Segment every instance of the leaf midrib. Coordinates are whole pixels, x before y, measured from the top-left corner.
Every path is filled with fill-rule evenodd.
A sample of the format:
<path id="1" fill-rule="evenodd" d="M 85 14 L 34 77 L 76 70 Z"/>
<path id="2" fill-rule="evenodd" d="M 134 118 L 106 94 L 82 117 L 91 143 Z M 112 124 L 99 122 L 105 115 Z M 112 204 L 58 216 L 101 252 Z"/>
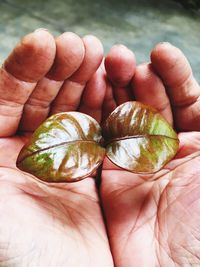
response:
<path id="1" fill-rule="evenodd" d="M 175 138 L 165 135 L 158 134 L 160 135 L 154 134 L 144 134 L 140 135 L 126 136 L 123 137 L 115 138 L 114 138 L 104 143 L 106 144 L 104 144 L 106 148 L 107 145 L 114 143 L 112 142 L 116 142 L 130 139 L 142 138 L 155 137 L 153 136 L 158 137 L 162 137 L 170 139 L 179 141 L 179 139 L 174 137 Z"/>
<path id="2" fill-rule="evenodd" d="M 44 151 L 47 150 L 57 147 L 70 144 L 83 143 L 95 143 L 99 145 L 101 144 L 96 141 L 92 140 L 74 140 L 72 141 L 67 141 L 55 144 L 51 146 L 40 149 L 37 150 L 28 155 L 26 155 L 21 159 L 20 160 L 18 163 L 22 162 L 26 157 L 30 157 L 36 154 Z"/>
<path id="3" fill-rule="evenodd" d="M 105 148 L 110 144 L 114 143 L 114 142 L 126 140 L 136 138 L 146 138 L 155 136 L 158 137 L 163 137 L 168 138 L 170 139 L 179 141 L 178 138 L 175 138 L 164 135 L 142 134 L 144 135 L 138 135 L 128 136 L 116 138 L 114 138 L 106 142 L 106 141 L 102 144 L 99 142 L 92 140 L 79 140 L 67 141 L 52 145 L 52 146 L 47 147 L 40 149 L 37 150 L 28 155 L 29 156 L 25 155 L 18 163 L 22 162 L 26 157 L 30 157 L 34 155 L 43 151 L 51 149 L 57 147 L 65 145 L 80 143 L 94 143 Z"/>

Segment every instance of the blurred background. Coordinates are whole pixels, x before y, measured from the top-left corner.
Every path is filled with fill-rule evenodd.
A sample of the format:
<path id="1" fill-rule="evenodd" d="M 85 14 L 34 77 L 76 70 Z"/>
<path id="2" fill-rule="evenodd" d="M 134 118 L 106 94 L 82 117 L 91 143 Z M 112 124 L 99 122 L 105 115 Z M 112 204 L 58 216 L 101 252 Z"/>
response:
<path id="1" fill-rule="evenodd" d="M 170 42 L 183 50 L 191 64 L 196 77 L 200 82 L 200 0 L 98 0 L 46 0 L 0 0 L 0 63 L 2 63 L 13 47 L 19 40 L 24 35 L 38 28 L 46 28 L 56 36 L 65 31 L 72 31 L 82 36 L 88 34 L 94 34 L 102 41 L 105 48 L 105 55 L 113 44 L 122 43 L 126 45 L 135 52 L 138 63 L 149 61 L 149 53 L 156 43 L 164 41 Z"/>

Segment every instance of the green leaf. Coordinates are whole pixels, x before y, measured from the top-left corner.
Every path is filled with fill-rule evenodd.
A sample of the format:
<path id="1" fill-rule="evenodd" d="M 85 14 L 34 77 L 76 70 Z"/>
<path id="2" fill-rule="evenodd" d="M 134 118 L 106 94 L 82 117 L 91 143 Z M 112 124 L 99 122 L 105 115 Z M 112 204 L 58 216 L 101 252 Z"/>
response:
<path id="1" fill-rule="evenodd" d="M 106 150 L 106 154 L 111 161 L 120 167 L 132 172 L 139 173 L 152 173 L 159 170 L 174 157 L 178 149 L 179 141 L 176 133 L 166 120 L 154 109 L 139 102 L 132 101 L 134 102 L 126 102 L 115 109 L 110 115 L 106 121 L 103 128 L 103 135 L 107 145 Z"/>
<path id="2" fill-rule="evenodd" d="M 72 182 L 80 180 L 88 176 L 94 172 L 103 161 L 105 154 L 105 149 L 100 146 L 100 142 L 102 138 L 100 125 L 94 119 L 87 115 L 77 112 L 67 112 L 54 115 L 47 119 L 35 132 L 29 141 L 23 148 L 20 153 L 17 160 L 17 166 L 22 170 L 28 172 L 45 181 L 52 182 Z M 129 171 L 137 173 L 152 173 L 159 170 L 174 157 L 178 149 L 179 143 L 176 133 L 166 120 L 154 109 L 139 102 L 128 102 L 116 108 L 107 119 L 103 127 L 103 133 L 106 146 L 106 154 L 110 160 L 117 165 Z"/>
<path id="3" fill-rule="evenodd" d="M 105 149 L 101 147 L 99 143 L 101 140 L 101 129 L 98 123 L 94 119 L 87 115 L 77 112 L 67 112 L 65 113 L 60 113 L 52 116 L 45 121 L 35 132 L 27 144 L 23 148 L 20 153 L 17 160 L 17 167 L 24 171 L 28 172 L 45 181 L 50 182 L 72 182 L 80 180 L 86 177 L 94 172 L 102 162 L 105 154 Z"/>

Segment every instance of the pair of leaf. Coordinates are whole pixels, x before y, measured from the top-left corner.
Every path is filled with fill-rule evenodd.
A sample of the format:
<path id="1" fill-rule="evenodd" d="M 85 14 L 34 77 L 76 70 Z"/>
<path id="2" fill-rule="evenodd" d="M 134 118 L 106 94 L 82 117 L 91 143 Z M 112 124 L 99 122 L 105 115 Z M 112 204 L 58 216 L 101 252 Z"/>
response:
<path id="1" fill-rule="evenodd" d="M 176 133 L 164 118 L 154 109 L 139 102 L 134 101 L 125 103 L 116 108 L 110 115 L 103 126 L 103 135 L 105 143 L 105 148 L 100 145 L 102 138 L 100 125 L 94 119 L 87 115 L 77 112 L 67 112 L 54 115 L 47 119 L 35 132 L 28 143 L 25 145 L 18 156 L 17 165 L 21 170 L 28 172 L 43 180 L 50 182 L 71 182 L 80 180 L 88 176 L 94 172 L 103 161 L 105 155 L 115 164 L 129 171 L 139 173 L 152 173 L 158 171 L 169 161 L 174 157 L 177 151 L 179 143 Z"/>

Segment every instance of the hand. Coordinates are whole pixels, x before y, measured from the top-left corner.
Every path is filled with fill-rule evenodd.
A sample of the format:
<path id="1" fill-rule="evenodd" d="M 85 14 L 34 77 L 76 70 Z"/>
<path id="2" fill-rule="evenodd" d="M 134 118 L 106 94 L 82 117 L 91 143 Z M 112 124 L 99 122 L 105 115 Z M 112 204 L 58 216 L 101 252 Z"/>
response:
<path id="1" fill-rule="evenodd" d="M 102 60 L 103 54 L 102 44 L 94 36 L 87 36 L 82 39 L 72 33 L 64 33 L 55 40 L 47 31 L 39 30 L 25 37 L 8 58 L 0 72 L 0 197 L 0 267 L 24 266 L 37 267 L 51 266 L 60 267 L 75 267 L 79 266 L 88 267 L 112 267 L 113 264 L 94 180 L 92 177 L 77 183 L 63 185 L 55 185 L 43 183 L 29 175 L 19 171 L 15 166 L 16 158 L 28 133 L 33 131 L 49 114 L 70 110 L 92 110 L 92 114 L 97 120 L 101 120 L 101 107 L 105 92 L 104 74 L 101 68 L 96 72 Z M 16 131 L 20 132 L 20 136 L 14 135 Z M 97 85 L 93 91 L 93 84 Z"/>
<path id="2" fill-rule="evenodd" d="M 113 90 L 109 89 L 110 103 L 117 104 L 133 99 L 146 103 L 157 108 L 176 129 L 179 133 L 180 148 L 176 157 L 160 171 L 152 175 L 137 175 L 118 169 L 108 161 L 104 163 L 104 169 L 102 174 L 101 195 L 112 253 L 116 267 L 153 267 L 160 266 L 164 267 L 179 266 L 200 266 L 200 242 L 199 234 L 200 224 L 199 220 L 200 208 L 200 105 L 200 88 L 193 76 L 188 62 L 180 50 L 167 43 L 156 45 L 151 54 L 151 63 L 139 65 L 134 70 L 129 67 L 135 66 L 135 58 L 130 56 L 130 51 L 121 46 L 112 48 L 105 62 L 107 72 L 112 83 Z"/>
<path id="3" fill-rule="evenodd" d="M 168 83 L 171 77 L 182 77 L 182 84 L 189 71 L 188 64 L 180 53 L 175 54 L 180 65 L 175 64 L 171 55 L 177 49 L 171 51 L 166 47 L 161 49 L 168 60 L 169 66 L 164 56 L 160 57 L 162 53 L 158 53 L 152 60 L 154 68 L 163 66 L 163 70 L 159 75 L 163 82 L 155 74 L 149 66 L 138 66 L 135 71 L 135 63 L 133 54 L 123 46 L 114 47 L 106 60 L 108 76 L 115 86 L 111 86 L 107 81 L 102 67 L 94 74 L 101 60 L 93 56 L 88 57 L 86 48 L 84 60 L 70 49 L 77 48 L 69 40 L 65 43 L 66 33 L 56 40 L 56 57 L 54 61 L 55 44 L 50 35 L 40 31 L 35 41 L 29 37 L 29 45 L 22 46 L 13 53 L 5 64 L 5 69 L 20 80 L 27 80 L 22 75 L 27 73 L 32 86 L 28 94 L 24 96 L 31 84 L 17 81 L 21 85 L 18 89 L 18 96 L 23 95 L 20 113 L 20 106 L 16 105 L 19 99 L 13 98 L 12 90 L 16 89 L 16 80 L 8 79 L 2 73 L 1 78 L 2 83 L 1 90 L 7 85 L 9 95 L 5 95 L 4 108 L 1 112 L 1 135 L 5 137 L 13 134 L 18 127 L 24 132 L 34 130 L 49 113 L 70 110 L 76 110 L 78 106 L 80 111 L 88 113 L 100 121 L 102 114 L 106 116 L 115 106 L 130 99 L 133 89 L 122 89 L 129 83 L 133 76 L 134 94 L 136 99 L 155 106 L 160 109 L 169 121 L 172 119 L 163 83 Z M 5 266 L 22 266 L 30 263 L 34 266 L 45 266 L 50 263 L 54 266 L 109 266 L 113 266 L 106 237 L 93 179 L 89 178 L 76 184 L 56 186 L 48 185 L 23 174 L 15 169 L 15 164 L 16 157 L 23 143 L 23 137 L 1 138 L 0 147 L 4 152 L 1 156 L 0 161 L 1 168 L 0 173 L 0 206 L 2 217 L 0 224 L 0 231 L 5 234 L 0 237 L 1 254 L 0 258 Z M 187 228 L 180 227 L 181 234 L 176 230 L 179 239 L 176 238 L 175 248 L 166 246 L 166 240 L 161 238 L 166 237 L 166 231 L 170 225 L 174 226 L 181 225 L 176 223 L 171 224 L 164 218 L 159 215 L 166 208 L 165 214 L 173 209 L 180 211 L 176 217 L 184 215 L 182 205 L 174 208 L 175 202 L 170 206 L 164 197 L 175 182 L 182 181 L 175 176 L 179 171 L 184 174 L 183 185 L 175 185 L 175 192 L 169 194 L 181 193 L 179 188 L 190 191 L 192 186 L 197 187 L 197 182 L 192 182 L 191 167 L 188 173 L 181 168 L 199 158 L 194 156 L 190 162 L 190 156 L 198 148 L 194 141 L 199 139 L 198 133 L 193 133 L 194 139 L 193 145 L 188 145 L 189 141 L 186 134 L 180 135 L 181 141 L 181 148 L 176 160 L 155 176 L 149 177 L 140 176 L 117 170 L 110 162 L 105 162 L 102 178 L 101 195 L 103 202 L 111 244 L 111 248 L 116 266 L 156 266 L 158 260 L 162 266 L 169 266 L 185 256 L 185 261 L 198 261 L 193 253 L 191 257 L 186 255 L 187 250 L 172 259 L 166 257 L 165 250 L 171 248 L 170 255 L 174 255 L 177 250 L 177 244 L 182 248 L 181 237 L 185 242 L 186 249 L 190 248 L 194 243 L 188 245 L 186 238 L 191 238 Z M 198 127 L 198 114 L 197 110 L 198 106 L 194 104 L 186 111 L 187 105 L 174 114 L 175 122 L 179 122 L 175 116 L 179 113 L 179 117 L 184 119 L 184 111 L 192 116 L 183 123 L 177 123 L 177 127 Z M 36 61 L 35 54 L 25 67 L 17 66 L 13 69 L 15 56 L 18 55 L 16 62 L 25 62 L 24 56 L 26 48 L 31 48 L 38 53 L 41 48 L 41 55 Z M 91 72 L 82 79 L 88 67 L 92 57 L 97 65 L 91 68 Z M 192 77 L 188 78 L 189 88 L 197 88 L 197 96 L 199 88 Z M 149 89 L 155 90 L 160 88 L 156 98 L 149 98 Z M 42 58 L 52 58 L 47 66 L 39 64 Z M 38 78 L 32 78 L 37 72 L 38 66 L 45 67 Z M 69 69 L 67 62 L 77 63 L 76 69 L 72 71 L 73 63 Z M 185 68 L 185 77 L 180 74 L 180 66 Z M 63 62 L 63 54 L 69 51 L 66 62 Z M 48 40 L 38 50 L 41 40 Z M 69 48 L 62 52 L 62 46 L 69 44 Z M 186 91 L 183 95 L 186 99 L 191 99 Z M 69 56 L 76 54 L 75 59 L 69 61 Z M 54 51 L 53 56 L 47 56 L 48 51 Z M 157 179 L 154 183 L 143 179 Z M 162 76 L 164 71 L 169 73 L 167 77 Z M 53 80 L 65 80 L 64 84 Z M 69 91 L 73 84 L 76 90 Z M 102 110 L 101 108 L 105 93 L 105 99 Z M 15 115 L 19 106 L 19 116 Z M 193 220 L 197 225 L 197 220 L 193 215 Z M 45 95 L 44 102 L 39 100 Z M 47 90 L 47 94 L 42 94 L 43 90 Z M 67 72 L 62 76 L 62 69 Z M 198 206 L 193 209 L 198 213 Z M 169 84 L 172 89 L 177 86 Z M 25 86 L 23 93 L 19 91 Z M 170 100 L 175 99 L 173 93 Z M 147 102 L 155 99 L 155 103 Z M 52 45 L 47 49 L 47 43 Z M 78 58 L 82 64 L 77 64 Z M 177 67 L 170 68 L 170 64 Z M 47 73 L 46 78 L 41 78 Z M 155 51 L 159 51 L 159 45 Z M 180 85 L 182 92 L 184 87 Z M 165 222 L 161 224 L 161 218 Z M 73 36 L 67 34 L 68 38 Z M 85 48 L 87 46 L 84 38 Z"/>

